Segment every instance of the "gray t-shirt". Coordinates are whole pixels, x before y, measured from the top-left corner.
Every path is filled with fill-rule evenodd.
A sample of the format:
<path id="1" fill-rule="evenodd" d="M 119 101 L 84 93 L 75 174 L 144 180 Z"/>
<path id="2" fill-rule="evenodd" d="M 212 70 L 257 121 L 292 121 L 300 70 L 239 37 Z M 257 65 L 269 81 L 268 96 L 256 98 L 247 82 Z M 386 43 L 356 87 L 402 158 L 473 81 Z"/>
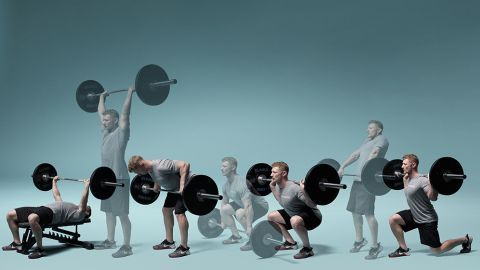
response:
<path id="1" fill-rule="evenodd" d="M 268 204 L 264 198 L 260 196 L 253 195 L 249 190 L 246 183 L 246 179 L 239 176 L 240 175 L 235 175 L 234 179 L 231 184 L 228 180 L 223 186 L 223 195 L 226 196 L 242 208 L 245 208 L 242 200 L 247 199 L 251 199 L 252 207 L 259 206 L 268 209 Z"/>
<path id="2" fill-rule="evenodd" d="M 404 192 L 415 222 L 418 223 L 428 223 L 437 221 L 438 217 L 436 212 L 430 200 L 427 195 L 429 188 L 429 179 L 424 176 L 418 176 L 413 178 L 408 181 L 408 185 L 404 188 Z"/>
<path id="3" fill-rule="evenodd" d="M 110 133 L 107 129 L 102 129 L 103 138 L 102 143 L 101 153 L 102 165 L 111 168 L 114 172 L 117 179 L 129 179 L 128 169 L 124 158 L 125 154 L 125 151 L 130 134 L 130 128 L 122 129 L 118 127 Z"/>
<path id="4" fill-rule="evenodd" d="M 51 209 L 53 213 L 52 222 L 50 223 L 54 224 L 67 223 L 84 221 L 86 214 L 81 212 L 78 205 L 69 202 L 59 201 L 44 206 Z"/>
<path id="5" fill-rule="evenodd" d="M 282 206 L 289 216 L 294 217 L 292 216 L 297 215 L 303 212 L 308 208 L 311 208 L 317 217 L 321 219 L 321 214 L 320 210 L 316 207 L 312 208 L 305 203 L 305 195 L 300 186 L 292 181 L 287 181 L 284 188 L 280 188 L 279 185 L 276 185 L 276 189 L 280 195 L 280 199 L 279 204 Z"/>
<path id="6" fill-rule="evenodd" d="M 163 159 L 159 160 L 153 160 L 153 165 L 152 172 L 149 173 L 153 181 L 157 183 L 163 188 L 170 191 L 178 191 L 180 187 L 180 169 L 176 165 L 177 160 Z"/>
<path id="7" fill-rule="evenodd" d="M 388 149 L 389 143 L 385 136 L 381 134 L 372 139 L 367 138 L 357 150 L 356 150 L 360 155 L 357 161 L 357 169 L 356 174 L 361 176 L 362 170 L 370 155 L 375 148 L 379 148 L 380 151 L 377 157 L 384 158 L 386 153 Z M 360 180 L 359 177 L 355 177 L 357 181 Z"/>

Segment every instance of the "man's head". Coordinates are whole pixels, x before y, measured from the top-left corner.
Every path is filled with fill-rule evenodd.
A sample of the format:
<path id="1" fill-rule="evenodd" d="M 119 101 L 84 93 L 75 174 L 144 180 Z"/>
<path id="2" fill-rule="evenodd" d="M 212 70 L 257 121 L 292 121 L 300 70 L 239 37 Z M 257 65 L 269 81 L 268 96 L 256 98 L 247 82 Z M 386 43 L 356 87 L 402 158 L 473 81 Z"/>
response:
<path id="1" fill-rule="evenodd" d="M 225 157 L 222 159 L 221 170 L 223 176 L 227 176 L 232 174 L 236 174 L 237 165 L 237 161 L 235 158 L 231 157 Z"/>
<path id="2" fill-rule="evenodd" d="M 406 174 L 410 174 L 413 172 L 417 172 L 418 170 L 419 161 L 418 157 L 414 154 L 407 154 L 403 156 L 402 167 L 404 173 Z"/>
<path id="3" fill-rule="evenodd" d="M 275 162 L 271 164 L 272 170 L 271 175 L 272 179 L 277 181 L 283 179 L 283 178 L 288 179 L 289 168 L 288 164 L 282 161 L 278 161 L 280 162 Z"/>
<path id="4" fill-rule="evenodd" d="M 135 155 L 131 157 L 128 163 L 128 170 L 129 172 L 133 172 L 142 175 L 144 175 L 148 173 L 148 170 L 147 165 L 143 157 L 136 155 Z"/>
<path id="5" fill-rule="evenodd" d="M 369 140 L 370 139 L 372 139 L 381 134 L 382 134 L 383 130 L 383 124 L 381 121 L 375 120 L 370 120 L 368 123 L 367 130 Z"/>
<path id="6" fill-rule="evenodd" d="M 103 128 L 108 129 L 106 130 L 111 131 L 113 130 L 118 126 L 119 116 L 118 112 L 116 110 L 110 109 L 103 112 L 102 117 L 102 122 Z"/>

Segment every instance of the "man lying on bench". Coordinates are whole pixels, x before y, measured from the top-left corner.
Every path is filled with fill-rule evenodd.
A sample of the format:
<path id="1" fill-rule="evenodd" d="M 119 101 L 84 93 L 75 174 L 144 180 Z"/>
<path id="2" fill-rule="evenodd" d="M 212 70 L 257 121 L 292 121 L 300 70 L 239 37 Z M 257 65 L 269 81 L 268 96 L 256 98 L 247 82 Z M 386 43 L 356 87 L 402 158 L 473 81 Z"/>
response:
<path id="1" fill-rule="evenodd" d="M 31 259 L 36 259 L 46 255 L 42 245 L 43 228 L 57 224 L 77 223 L 87 220 L 91 214 L 91 208 L 87 205 L 90 183 L 89 179 L 84 179 L 84 187 L 79 205 L 63 201 L 57 186 L 58 176 L 52 179 L 52 191 L 55 202 L 39 207 L 22 207 L 12 210 L 7 213 L 7 222 L 13 236 L 13 242 L 9 245 L 2 247 L 3 251 L 12 250 L 22 251 L 22 243 L 19 234 L 19 223 L 28 223 L 34 236 L 37 246 L 36 250 L 27 257 Z"/>

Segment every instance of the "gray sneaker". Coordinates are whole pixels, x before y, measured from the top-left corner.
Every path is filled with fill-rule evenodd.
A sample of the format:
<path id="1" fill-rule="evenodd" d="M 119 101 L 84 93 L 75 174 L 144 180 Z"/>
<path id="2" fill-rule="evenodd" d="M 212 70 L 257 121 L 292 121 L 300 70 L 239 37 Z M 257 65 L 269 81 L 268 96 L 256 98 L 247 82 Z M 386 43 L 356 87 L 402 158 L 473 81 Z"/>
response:
<path id="1" fill-rule="evenodd" d="M 356 253 L 360 251 L 362 247 L 363 247 L 369 242 L 364 238 L 363 237 L 362 241 L 358 242 L 355 241 L 352 248 L 350 249 L 350 253 Z"/>
<path id="2" fill-rule="evenodd" d="M 369 251 L 369 254 L 364 258 L 368 260 L 376 259 L 380 253 L 383 249 L 383 248 L 379 242 L 377 246 L 378 247 L 371 247 Z"/>
<path id="3" fill-rule="evenodd" d="M 108 249 L 112 249 L 116 248 L 116 242 L 114 241 L 109 241 L 108 239 L 98 244 L 96 244 L 94 245 L 94 249 L 100 249 L 98 250 Z"/>
<path id="4" fill-rule="evenodd" d="M 131 246 L 127 245 L 122 245 L 118 251 L 112 254 L 112 257 L 115 258 L 119 258 L 129 256 L 133 254 Z"/>
<path id="5" fill-rule="evenodd" d="M 235 237 L 237 236 L 231 235 L 230 237 L 222 241 L 223 244 L 232 244 L 239 243 L 242 238 L 241 236 Z"/>
<path id="6" fill-rule="evenodd" d="M 252 250 L 252 246 L 250 241 L 251 240 L 247 241 L 245 245 L 241 246 L 240 249 L 242 251 L 248 251 Z"/>

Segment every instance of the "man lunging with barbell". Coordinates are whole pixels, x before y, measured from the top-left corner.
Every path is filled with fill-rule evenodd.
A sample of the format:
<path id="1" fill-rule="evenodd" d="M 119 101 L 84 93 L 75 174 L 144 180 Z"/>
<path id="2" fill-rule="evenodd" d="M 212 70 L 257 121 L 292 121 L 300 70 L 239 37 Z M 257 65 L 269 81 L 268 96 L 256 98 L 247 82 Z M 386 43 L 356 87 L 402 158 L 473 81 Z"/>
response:
<path id="1" fill-rule="evenodd" d="M 305 191 L 303 180 L 300 185 L 288 179 L 289 166 L 284 162 L 274 162 L 272 165 L 270 188 L 275 198 L 284 209 L 275 211 L 268 214 L 268 220 L 276 223 L 281 230 L 282 234 L 286 241 L 281 245 L 275 247 L 276 250 L 288 250 L 297 249 L 297 243 L 292 237 L 288 231 L 293 228 L 300 238 L 303 244 L 303 248 L 293 257 L 296 259 L 303 259 L 314 255 L 308 236 L 308 230 L 312 230 L 320 225 L 322 218 L 321 212 Z"/>
<path id="2" fill-rule="evenodd" d="M 153 189 L 158 193 L 163 188 L 170 191 L 178 191 L 177 193 L 173 192 L 168 192 L 162 210 L 164 222 L 166 237 L 160 244 L 153 246 L 154 250 L 172 249 L 176 250 L 168 255 L 172 258 L 182 257 L 190 254 L 188 243 L 188 232 L 189 224 L 185 214 L 186 210 L 181 194 L 185 185 L 191 176 L 189 163 L 185 161 L 165 159 L 157 160 L 146 160 L 139 156 L 132 156 L 129 161 L 128 166 L 129 171 L 142 175 L 149 174 L 155 183 Z M 174 218 L 173 213 L 174 211 L 179 227 L 181 241 L 179 246 L 175 249 L 175 244 L 173 240 L 173 236 Z"/>
<path id="3" fill-rule="evenodd" d="M 48 224 L 55 224 L 79 222 L 89 218 L 91 214 L 91 208 L 87 205 L 88 199 L 90 181 L 88 179 L 84 180 L 84 186 L 79 205 L 63 201 L 59 190 L 57 186 L 58 176 L 55 176 L 52 181 L 52 192 L 55 202 L 39 207 L 22 207 L 12 210 L 7 213 L 7 222 L 13 236 L 13 241 L 10 245 L 2 247 L 3 251 L 12 250 L 20 250 L 22 245 L 19 234 L 19 223 L 24 223 L 28 222 L 31 229 L 35 237 L 37 247 L 35 251 L 29 254 L 28 258 L 33 259 L 41 258 L 46 255 L 42 245 L 43 231 L 42 227 Z"/>
<path id="4" fill-rule="evenodd" d="M 222 226 L 230 229 L 232 233 L 230 237 L 224 240 L 222 244 L 230 244 L 239 243 L 241 237 L 235 223 L 233 216 L 237 219 L 242 226 L 248 236 L 250 236 L 252 228 L 252 223 L 263 216 L 268 213 L 268 203 L 264 198 L 252 194 L 247 187 L 246 180 L 237 174 L 237 160 L 232 157 L 226 157 L 222 159 L 221 170 L 222 174 L 227 178 L 227 182 L 223 186 L 223 197 L 220 210 Z M 251 243 L 249 240 L 244 246 L 239 248 L 243 251 L 247 251 L 252 249 Z"/>
<path id="5" fill-rule="evenodd" d="M 102 165 L 111 168 L 114 172 L 117 178 L 117 182 L 122 183 L 126 186 L 130 186 L 130 180 L 125 159 L 125 151 L 130 135 L 130 112 L 133 90 L 132 86 L 129 86 L 120 117 L 117 111 L 105 108 L 105 99 L 109 92 L 104 92 L 100 95 L 100 99 L 98 105 L 98 113 L 101 121 L 103 138 L 102 141 L 101 155 Z M 101 201 L 101 211 L 105 212 L 106 216 L 107 234 L 107 239 L 100 244 L 95 246 L 96 249 L 111 249 L 116 247 L 115 238 L 116 220 L 118 216 L 122 226 L 123 238 L 124 244 L 120 247 L 118 251 L 112 254 L 113 258 L 118 258 L 128 256 L 133 254 L 130 244 L 131 232 L 131 222 L 129 218 L 129 191 L 127 187 L 122 189 L 116 189 L 113 195 L 109 199 Z"/>
<path id="6" fill-rule="evenodd" d="M 369 227 L 372 241 L 371 249 L 365 259 L 375 259 L 383 248 L 378 241 L 378 222 L 374 214 L 375 202 L 375 196 L 367 191 L 360 178 L 356 177 L 352 186 L 348 203 L 347 208 L 352 214 L 356 237 L 353 246 L 349 251 L 353 253 L 359 252 L 361 248 L 367 244 L 367 240 L 363 236 L 363 218 L 364 214 Z M 362 170 L 365 164 L 371 159 L 379 157 L 384 157 L 388 149 L 389 143 L 385 136 L 382 134 L 383 130 L 383 124 L 377 120 L 372 120 L 368 122 L 367 132 L 368 136 L 361 146 L 346 159 L 340 167 L 338 171 L 339 176 L 342 177 L 344 173 L 344 169 L 351 164 L 357 161 L 358 163 L 357 175 L 361 175 Z"/>
<path id="7" fill-rule="evenodd" d="M 404 185 L 404 191 L 409 209 L 401 211 L 391 216 L 389 220 L 391 229 L 399 244 L 399 248 L 388 255 L 392 258 L 404 256 L 408 256 L 410 250 L 405 243 L 404 233 L 414 229 L 418 228 L 420 236 L 420 240 L 422 244 L 430 246 L 432 252 L 436 254 L 440 254 L 450 250 L 458 245 L 462 245 L 461 253 L 470 253 L 473 237 L 467 234 L 466 236 L 448 240 L 441 243 L 437 227 L 438 225 L 438 216 L 431 202 L 437 200 L 438 193 L 432 185 L 427 177 L 418 173 L 419 158 L 413 154 L 408 154 L 403 157 L 402 167 L 404 175 L 403 179 Z"/>

